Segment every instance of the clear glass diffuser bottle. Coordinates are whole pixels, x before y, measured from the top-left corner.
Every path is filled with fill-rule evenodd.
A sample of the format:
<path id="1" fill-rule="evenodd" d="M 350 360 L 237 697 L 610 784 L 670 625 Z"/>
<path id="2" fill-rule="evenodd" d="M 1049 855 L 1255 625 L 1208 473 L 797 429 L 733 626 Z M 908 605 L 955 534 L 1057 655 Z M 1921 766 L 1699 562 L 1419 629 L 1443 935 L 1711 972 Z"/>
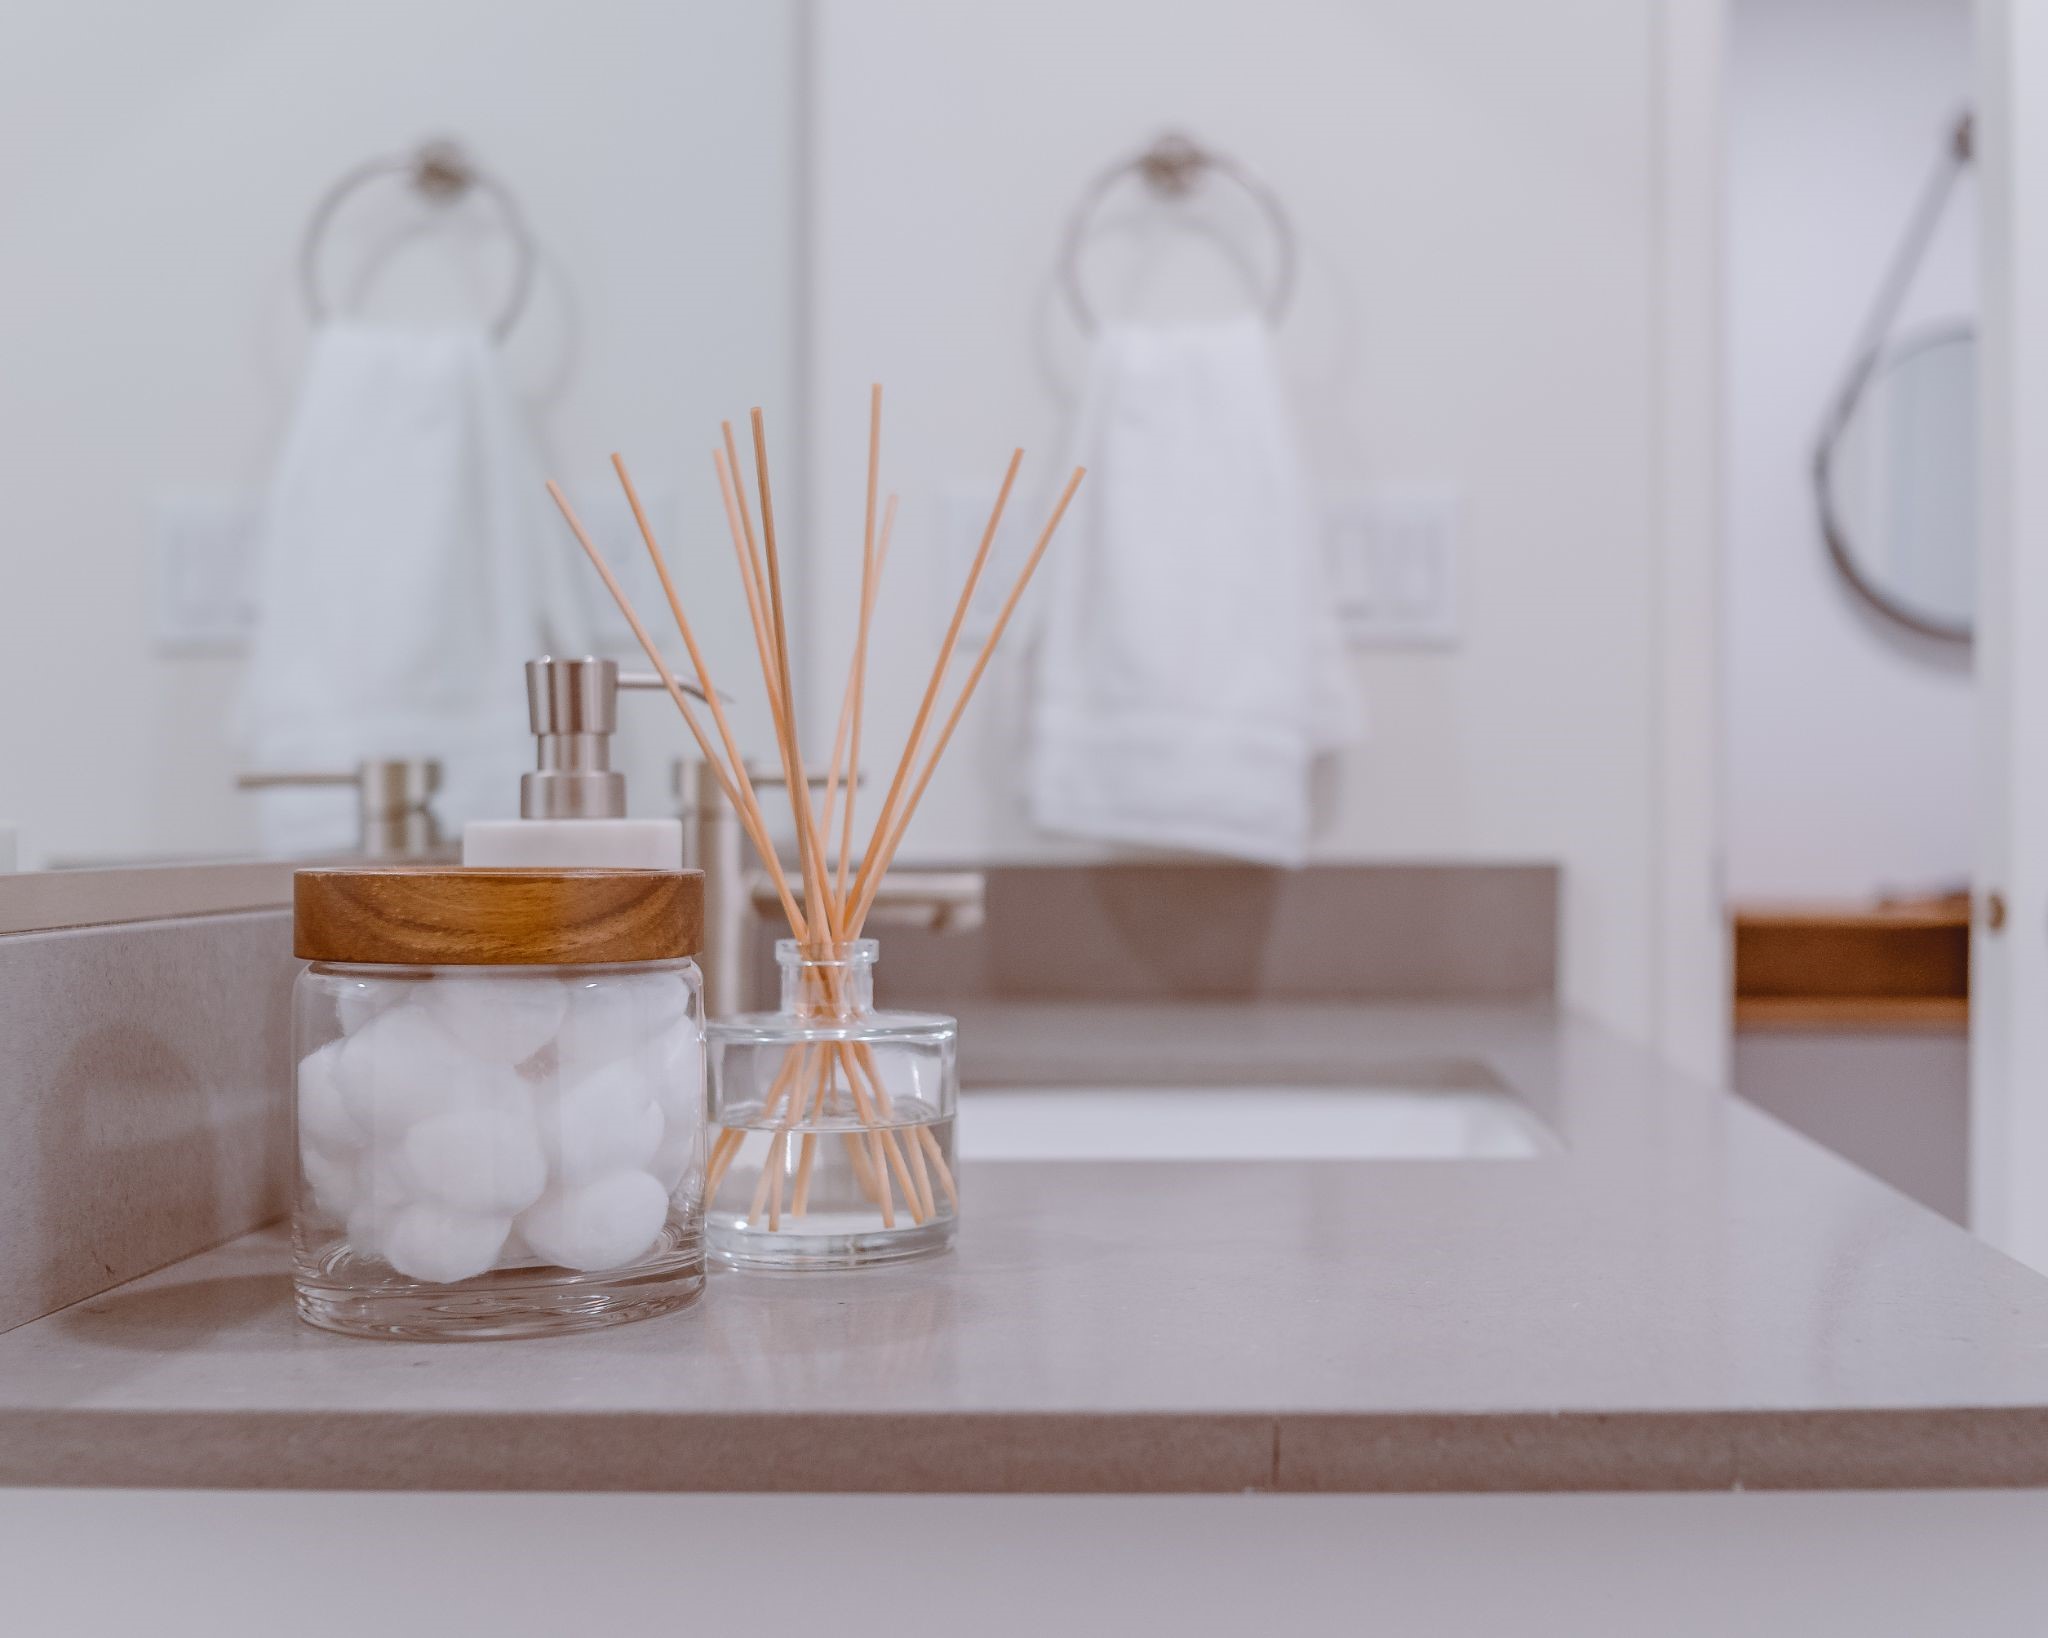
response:
<path id="1" fill-rule="evenodd" d="M 872 1006 L 876 941 L 863 939 L 822 951 L 785 939 L 776 945 L 782 984 L 781 1010 L 716 1019 L 708 1028 L 711 1146 L 706 1175 L 706 1237 L 712 1257 L 734 1267 L 785 1270 L 851 1268 L 933 1254 L 951 1246 L 959 1215 L 952 1142 L 957 1099 L 956 1022 L 943 1015 L 878 1011 Z"/>

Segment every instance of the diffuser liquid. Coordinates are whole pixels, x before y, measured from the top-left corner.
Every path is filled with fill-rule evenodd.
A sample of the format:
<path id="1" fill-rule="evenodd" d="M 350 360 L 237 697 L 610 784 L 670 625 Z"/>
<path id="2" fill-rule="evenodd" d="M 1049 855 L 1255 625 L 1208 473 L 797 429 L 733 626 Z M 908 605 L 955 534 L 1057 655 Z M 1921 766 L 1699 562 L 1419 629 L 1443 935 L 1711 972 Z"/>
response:
<path id="1" fill-rule="evenodd" d="M 846 1268 L 932 1255 L 950 1246 L 957 1223 L 953 1117 L 899 1104 L 892 1115 L 871 1125 L 840 1119 L 791 1126 L 761 1117 L 713 1130 L 714 1155 L 721 1140 L 738 1146 L 707 1206 L 706 1233 L 711 1258 L 728 1266 L 788 1270 Z"/>

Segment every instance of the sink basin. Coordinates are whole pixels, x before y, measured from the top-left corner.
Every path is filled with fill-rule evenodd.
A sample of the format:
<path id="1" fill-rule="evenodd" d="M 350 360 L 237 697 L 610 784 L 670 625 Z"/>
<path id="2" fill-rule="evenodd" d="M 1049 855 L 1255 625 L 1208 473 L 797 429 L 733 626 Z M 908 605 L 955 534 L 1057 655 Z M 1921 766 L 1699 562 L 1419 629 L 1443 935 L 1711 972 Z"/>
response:
<path id="1" fill-rule="evenodd" d="M 1111 1161 L 1455 1159 L 1530 1159 L 1558 1150 L 1555 1134 L 1518 1099 L 1507 1091 L 1376 1086 L 970 1088 L 961 1094 L 955 1147 L 962 1158 L 980 1161 Z"/>

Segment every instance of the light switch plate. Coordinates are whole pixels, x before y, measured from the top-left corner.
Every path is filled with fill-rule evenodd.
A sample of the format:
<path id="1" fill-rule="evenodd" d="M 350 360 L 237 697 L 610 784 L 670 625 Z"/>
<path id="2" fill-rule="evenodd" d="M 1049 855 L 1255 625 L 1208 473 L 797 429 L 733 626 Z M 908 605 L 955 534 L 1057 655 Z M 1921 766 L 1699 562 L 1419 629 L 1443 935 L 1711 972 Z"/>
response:
<path id="1" fill-rule="evenodd" d="M 1334 591 L 1348 640 L 1356 646 L 1453 646 L 1459 638 L 1457 542 L 1460 503 L 1453 485 L 1402 481 L 1328 492 L 1324 507 L 1325 538 Z"/>
<path id="2" fill-rule="evenodd" d="M 255 625 L 256 532 L 262 500 L 255 493 L 195 488 L 167 492 L 156 499 L 153 509 L 151 626 L 154 645 L 163 653 L 236 653 L 246 649 Z M 572 489 L 569 497 L 637 609 L 645 615 L 666 609 L 665 597 L 629 507 L 616 483 L 594 483 Z M 659 478 L 638 483 L 642 502 L 675 570 L 684 568 L 674 522 L 680 506 L 675 485 Z M 638 642 L 609 597 L 599 587 L 584 600 L 592 616 L 595 645 L 601 653 L 639 654 Z M 574 553 L 570 576 L 595 580 L 579 553 Z M 541 527 L 555 522 L 551 506 Z M 559 544 L 551 534 L 543 543 Z"/>
<path id="3" fill-rule="evenodd" d="M 167 653 L 235 652 L 245 647 L 254 625 L 254 542 L 260 501 L 248 492 L 194 489 L 169 492 L 157 498 L 153 510 L 152 637 L 159 651 Z"/>

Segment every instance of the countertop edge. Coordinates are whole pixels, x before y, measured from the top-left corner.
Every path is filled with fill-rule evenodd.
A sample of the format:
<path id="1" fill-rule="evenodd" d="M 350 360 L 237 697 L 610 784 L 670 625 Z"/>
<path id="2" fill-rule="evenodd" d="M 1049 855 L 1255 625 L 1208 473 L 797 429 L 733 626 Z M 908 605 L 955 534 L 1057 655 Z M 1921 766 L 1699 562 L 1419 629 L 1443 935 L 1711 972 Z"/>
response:
<path id="1" fill-rule="evenodd" d="M 1103 1413 L 486 1413 L 38 1410 L 0 1411 L 0 1485 L 128 1488 L 701 1493 L 1146 1494 L 1251 1492 L 1345 1494 L 2048 1488 L 2048 1407 L 1992 1406 L 1937 1409 L 1650 1411 L 1633 1412 Z"/>

